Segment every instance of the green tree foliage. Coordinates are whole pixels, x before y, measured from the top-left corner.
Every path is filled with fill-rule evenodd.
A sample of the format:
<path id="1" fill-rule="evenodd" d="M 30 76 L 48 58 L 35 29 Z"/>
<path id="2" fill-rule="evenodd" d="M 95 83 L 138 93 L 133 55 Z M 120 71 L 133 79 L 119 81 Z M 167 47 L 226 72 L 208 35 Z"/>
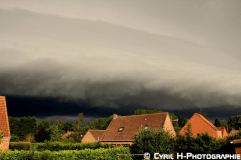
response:
<path id="1" fill-rule="evenodd" d="M 82 139 L 83 138 L 81 134 L 75 133 L 76 134 L 71 134 L 66 137 L 67 139 L 71 139 L 76 143 L 80 143 Z"/>
<path id="2" fill-rule="evenodd" d="M 179 133 L 182 128 L 180 127 L 174 127 L 175 132 L 178 133 Z"/>
<path id="3" fill-rule="evenodd" d="M 238 116 L 230 116 L 228 119 L 228 124 L 229 132 L 233 127 L 233 129 L 238 130 L 239 130 L 240 127 L 241 129 L 241 115 L 236 115 Z"/>
<path id="4" fill-rule="evenodd" d="M 178 153 L 182 153 L 187 154 L 185 153 L 190 152 L 194 154 L 197 153 L 202 154 L 209 154 L 214 152 L 221 148 L 223 146 L 227 144 L 227 140 L 223 139 L 218 139 L 212 136 L 209 136 L 207 132 L 202 134 L 197 134 L 194 138 L 192 131 L 192 127 L 190 123 L 189 122 L 187 126 L 185 129 L 185 135 L 183 136 L 179 134 L 177 134 L 175 141 L 175 152 Z"/>
<path id="5" fill-rule="evenodd" d="M 221 123 L 219 119 L 217 118 L 219 117 L 216 117 L 214 125 L 217 127 L 221 127 Z"/>
<path id="6" fill-rule="evenodd" d="M 38 142 L 44 142 L 44 140 L 49 140 L 50 139 L 50 135 L 48 131 L 43 127 L 42 128 L 41 127 L 35 135 L 35 141 Z"/>
<path id="7" fill-rule="evenodd" d="M 91 123 L 92 122 L 88 122 L 87 125 L 89 128 L 90 129 L 102 130 L 106 130 L 113 118 L 113 115 L 107 118 L 100 118 L 95 120 Z"/>
<path id="8" fill-rule="evenodd" d="M 190 123 L 188 123 L 186 128 L 184 128 L 184 131 L 185 135 L 184 133 L 185 137 L 192 137 L 193 135 L 192 128 L 192 124 Z"/>
<path id="9" fill-rule="evenodd" d="M 17 135 L 11 134 L 11 137 L 10 142 L 19 142 L 19 137 Z"/>
<path id="10" fill-rule="evenodd" d="M 209 120 L 209 119 L 206 113 L 199 112 L 201 113 L 198 114 L 200 114 L 208 120 Z"/>
<path id="11" fill-rule="evenodd" d="M 4 131 L 4 127 L 0 129 L 0 142 L 3 143 Z"/>
<path id="12" fill-rule="evenodd" d="M 26 140 L 25 138 L 26 141 L 35 142 L 35 138 L 34 134 L 30 133 L 26 135 Z"/>
<path id="13" fill-rule="evenodd" d="M 182 116 L 181 116 L 178 121 L 179 128 L 180 127 L 184 127 L 187 122 L 187 119 Z"/>
<path id="14" fill-rule="evenodd" d="M 9 117 L 9 125 L 11 133 L 11 138 L 13 135 L 18 137 L 19 133 L 18 135 L 19 132 L 19 128 L 18 130 L 19 126 L 18 128 L 19 124 L 19 119 L 11 117 Z M 11 140 L 12 142 L 12 137 Z"/>
<path id="15" fill-rule="evenodd" d="M 237 133 L 233 136 L 232 137 L 228 137 L 228 140 L 229 142 L 234 140 L 241 139 L 241 127 L 239 130 L 239 133 Z"/>
<path id="16" fill-rule="evenodd" d="M 157 129 L 150 128 L 146 129 L 141 127 L 139 131 L 135 133 L 135 139 L 134 143 L 135 143 L 131 148 L 131 152 L 134 154 L 142 154 L 146 152 L 148 152 L 152 155 L 150 156 L 153 157 L 154 153 L 159 152 L 157 153 L 166 154 L 170 154 L 174 153 L 174 140 L 170 134 L 166 131 L 161 128 Z"/>
<path id="17" fill-rule="evenodd" d="M 67 123 L 63 123 L 63 129 L 65 133 L 69 130 L 70 131 L 72 131 L 74 127 L 74 123 L 72 122 L 65 122 Z"/>
<path id="18" fill-rule="evenodd" d="M 17 134 L 18 138 L 19 136 L 20 141 L 24 141 L 26 137 L 26 135 L 30 133 L 35 134 L 37 131 L 37 121 L 35 117 L 30 118 L 32 117 L 28 116 L 30 117 L 24 117 L 26 116 L 22 117 L 17 121 L 13 119 L 13 121 L 18 122 L 16 126 L 17 129 L 18 127 L 18 130 L 14 129 L 14 130 L 13 134 Z M 12 131 L 10 127 L 11 132 L 12 134 Z M 11 124 L 10 126 L 12 126 Z"/>
<path id="19" fill-rule="evenodd" d="M 79 142 L 81 141 L 81 134 L 82 128 L 81 127 L 84 121 L 83 114 L 84 113 L 79 113 L 76 121 L 74 126 L 74 130 L 76 133 L 76 141 Z"/>
<path id="20" fill-rule="evenodd" d="M 159 113 L 163 113 L 165 111 L 157 110 L 149 110 L 143 109 L 139 109 L 135 111 L 134 114 L 135 115 L 149 114 Z"/>
<path id="21" fill-rule="evenodd" d="M 175 147 L 175 152 L 177 153 L 181 153 L 186 154 L 187 152 L 195 154 L 209 154 L 213 153 L 219 149 L 223 146 L 227 144 L 227 140 L 223 139 L 218 139 L 212 136 L 210 136 L 207 132 L 202 134 L 197 134 L 197 136 L 195 137 L 186 137 L 179 134 L 176 136 Z"/>
<path id="22" fill-rule="evenodd" d="M 45 120 L 47 121 L 40 121 L 37 126 L 37 128 L 38 130 L 43 127 L 44 127 L 48 132 L 50 128 L 50 124 L 49 120 Z"/>
<path id="23" fill-rule="evenodd" d="M 59 132 L 63 134 L 64 133 L 63 126 L 63 122 L 61 117 L 60 116 L 58 120 L 56 120 L 56 125 L 58 128 Z"/>
<path id="24" fill-rule="evenodd" d="M 59 141 L 59 142 L 63 139 L 62 135 L 59 131 L 57 126 L 55 125 L 54 125 L 50 127 L 50 141 L 55 142 Z"/>

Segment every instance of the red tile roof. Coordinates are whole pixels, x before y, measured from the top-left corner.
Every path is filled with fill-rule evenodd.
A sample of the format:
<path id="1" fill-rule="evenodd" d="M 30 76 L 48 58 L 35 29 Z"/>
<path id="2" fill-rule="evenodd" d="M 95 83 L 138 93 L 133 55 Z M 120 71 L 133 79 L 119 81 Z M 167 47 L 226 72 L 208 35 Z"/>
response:
<path id="1" fill-rule="evenodd" d="M 88 131 L 92 134 L 95 139 L 96 140 L 100 140 L 102 137 L 105 131 L 106 130 L 90 130 Z"/>
<path id="2" fill-rule="evenodd" d="M 213 124 L 201 115 L 197 113 L 195 113 L 187 123 L 181 130 L 180 133 L 181 135 L 185 135 L 185 128 L 186 128 L 188 123 L 191 123 L 192 124 L 192 128 L 193 136 L 196 136 L 198 132 L 199 134 L 207 132 L 210 134 L 208 135 L 213 135 L 217 137 L 217 131 L 219 131 Z"/>
<path id="3" fill-rule="evenodd" d="M 241 131 L 232 129 L 229 134 L 229 137 L 235 136 L 234 135 L 239 133 Z"/>
<path id="4" fill-rule="evenodd" d="M 3 127 L 4 131 L 4 137 L 10 137 L 10 131 L 9 126 L 8 115 L 7 110 L 6 101 L 4 96 L 0 96 L 0 129 L 2 129 Z"/>
<path id="5" fill-rule="evenodd" d="M 228 134 L 225 127 L 217 127 L 221 132 L 222 130 L 222 136 L 223 138 L 228 137 Z"/>
<path id="6" fill-rule="evenodd" d="M 166 118 L 168 114 L 167 112 L 163 112 L 165 113 L 146 114 L 141 115 L 125 116 L 121 116 L 115 119 L 113 119 L 103 135 L 103 136 L 101 139 L 101 141 L 134 141 L 134 132 L 136 132 L 138 131 L 140 127 L 144 127 L 148 125 L 152 126 L 153 128 L 157 128 L 161 127 L 163 128 Z M 118 131 L 121 127 L 125 127 L 124 128 L 122 132 L 118 132 Z"/>

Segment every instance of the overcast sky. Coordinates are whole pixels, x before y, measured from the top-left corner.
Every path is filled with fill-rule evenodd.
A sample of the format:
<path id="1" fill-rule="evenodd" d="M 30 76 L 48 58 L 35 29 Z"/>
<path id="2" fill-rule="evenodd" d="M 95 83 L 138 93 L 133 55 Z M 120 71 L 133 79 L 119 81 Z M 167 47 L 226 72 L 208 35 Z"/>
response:
<path id="1" fill-rule="evenodd" d="M 84 113 L 85 124 L 88 120 L 92 121 L 96 118 L 108 117 L 114 113 L 122 115 L 131 115 L 137 109 L 155 109 L 172 112 L 179 116 L 190 117 L 201 108 L 206 112 L 211 120 L 215 118 L 226 119 L 230 116 L 240 114 L 241 96 L 241 1 L 204 0 L 200 1 L 184 0 L 174 0 L 170 1 L 158 0 L 138 0 L 126 1 L 120 0 L 114 1 L 100 0 L 60 0 L 56 1 L 40 0 L 9 0 L 0 2 L 0 95 L 6 96 L 9 116 L 17 117 L 28 116 L 34 116 L 39 120 L 49 120 L 53 123 L 60 115 L 64 121 L 75 121 L 78 113 Z"/>

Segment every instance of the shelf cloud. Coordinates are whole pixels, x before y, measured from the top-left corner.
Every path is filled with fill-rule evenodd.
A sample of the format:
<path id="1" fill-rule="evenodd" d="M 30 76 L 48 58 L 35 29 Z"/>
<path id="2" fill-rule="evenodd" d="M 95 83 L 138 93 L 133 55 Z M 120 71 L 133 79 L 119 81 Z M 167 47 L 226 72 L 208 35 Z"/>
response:
<path id="1" fill-rule="evenodd" d="M 88 103 L 93 107 L 119 109 L 131 106 L 136 109 L 142 106 L 149 109 L 174 110 L 190 109 L 202 107 L 209 108 L 223 106 L 241 107 L 241 62 L 241 57 L 237 53 L 241 49 L 235 45 L 241 42 L 240 37 L 234 36 L 235 42 L 227 42 L 227 47 L 222 47 L 223 41 L 218 44 L 215 42 L 216 36 L 209 39 L 198 39 L 199 35 L 198 30 L 192 27 L 187 35 L 182 25 L 169 28 L 176 33 L 181 30 L 179 34 L 172 34 L 167 31 L 163 34 L 156 29 L 152 28 L 153 32 L 148 31 L 148 26 L 137 28 L 137 25 L 123 21 L 123 24 L 118 24 L 113 17 L 105 17 L 108 19 L 95 18 L 81 17 L 71 17 L 71 15 L 63 15 L 49 12 L 32 11 L 28 8 L 16 8 L 6 9 L 7 3 L 0 10 L 0 32 L 1 36 L 0 43 L 0 95 L 34 97 L 55 98 L 64 103 L 73 103 L 77 105 L 81 101 Z M 174 22 L 170 22 L 163 26 L 173 26 Z M 153 14 L 148 9 L 145 16 Z M 136 24 L 141 23 L 138 18 Z M 153 24 L 155 20 L 149 19 Z M 204 32 L 203 27 L 199 32 Z M 241 32 L 236 30 L 239 36 Z M 206 32 L 211 34 L 210 29 Z M 208 44 L 212 39 L 213 43 Z M 164 19 L 160 15 L 160 20 Z"/>

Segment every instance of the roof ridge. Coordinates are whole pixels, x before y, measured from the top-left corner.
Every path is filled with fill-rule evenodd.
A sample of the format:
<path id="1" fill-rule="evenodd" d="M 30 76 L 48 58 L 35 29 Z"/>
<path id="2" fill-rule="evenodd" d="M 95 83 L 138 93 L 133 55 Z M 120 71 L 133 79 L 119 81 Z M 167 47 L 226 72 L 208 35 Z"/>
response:
<path id="1" fill-rule="evenodd" d="M 196 115 L 198 115 L 202 120 L 214 129 L 219 131 L 219 129 L 215 126 L 208 120 L 200 114 L 201 114 L 195 113 Z M 210 123 L 208 123 L 209 121 Z M 205 119 L 206 119 L 206 120 Z M 206 121 L 207 120 L 207 121 Z M 207 121 L 208 121 L 208 122 Z"/>

